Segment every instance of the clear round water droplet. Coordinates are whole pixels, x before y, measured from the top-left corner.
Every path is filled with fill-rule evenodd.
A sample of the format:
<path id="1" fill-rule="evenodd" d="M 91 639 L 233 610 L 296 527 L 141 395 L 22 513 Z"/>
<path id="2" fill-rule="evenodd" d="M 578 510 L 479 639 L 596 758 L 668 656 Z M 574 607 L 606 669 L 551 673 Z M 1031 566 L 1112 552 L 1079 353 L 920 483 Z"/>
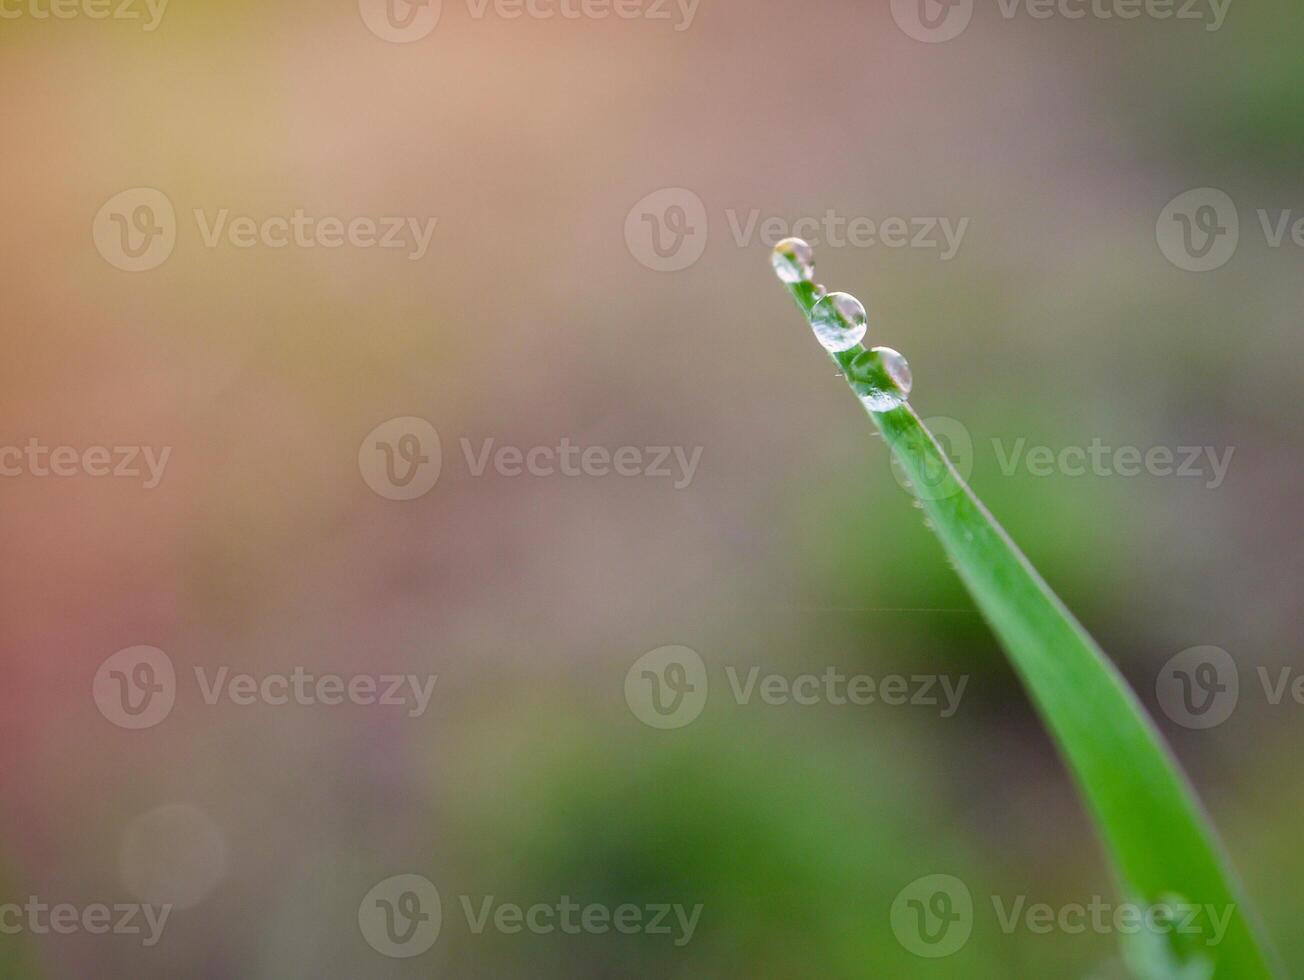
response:
<path id="1" fill-rule="evenodd" d="M 815 284 L 813 287 L 813 294 L 816 301 L 824 298 L 827 294 L 827 288 L 822 284 Z"/>
<path id="2" fill-rule="evenodd" d="M 810 318 L 812 327 L 818 340 L 828 351 L 836 353 L 851 349 L 861 342 L 867 331 L 867 316 L 864 306 L 852 295 L 842 292 L 834 292 L 825 296 L 813 306 Z"/>
<path id="3" fill-rule="evenodd" d="M 866 408 L 876 412 L 888 411 L 901 405 L 909 396 L 912 386 L 912 375 L 906 359 L 898 352 L 890 348 L 880 346 L 862 352 L 853 359 L 847 370 L 848 380 Z"/>
<path id="4" fill-rule="evenodd" d="M 810 281 L 814 274 L 814 257 L 813 250 L 807 242 L 798 238 L 787 238 L 777 243 L 774 247 L 771 258 L 773 268 L 782 282 L 790 284 Z"/>

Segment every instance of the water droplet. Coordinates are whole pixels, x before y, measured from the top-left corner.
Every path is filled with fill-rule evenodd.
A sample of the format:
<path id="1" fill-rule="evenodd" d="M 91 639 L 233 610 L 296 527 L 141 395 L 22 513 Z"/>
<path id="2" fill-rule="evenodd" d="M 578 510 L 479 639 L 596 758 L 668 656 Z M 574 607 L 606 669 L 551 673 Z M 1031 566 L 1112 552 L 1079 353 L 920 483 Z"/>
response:
<path id="1" fill-rule="evenodd" d="M 909 396 L 912 386 L 912 377 L 908 364 L 902 355 L 890 348 L 880 346 L 862 352 L 854 358 L 848 368 L 848 378 L 865 407 L 874 412 L 888 411 L 901 405 Z"/>
<path id="2" fill-rule="evenodd" d="M 860 343 L 867 331 L 867 316 L 864 306 L 852 295 L 842 292 L 834 292 L 825 296 L 813 306 L 810 317 L 811 324 L 818 340 L 828 351 L 836 353 L 848 350 Z"/>
<path id="3" fill-rule="evenodd" d="M 817 302 L 822 299 L 827 295 L 827 288 L 822 284 L 815 284 L 813 287 L 813 294 L 814 298 Z"/>
<path id="4" fill-rule="evenodd" d="M 224 832 L 207 813 L 190 804 L 168 804 L 134 817 L 125 830 L 119 856 L 120 874 L 126 889 L 137 898 L 152 904 L 171 904 L 181 910 L 198 904 L 212 892 L 227 874 L 229 867 L 229 848 Z"/>
<path id="5" fill-rule="evenodd" d="M 789 284 L 811 281 L 814 273 L 814 259 L 813 250 L 807 242 L 798 238 L 787 238 L 777 243 L 772 251 L 771 260 L 775 272 L 782 281 Z"/>

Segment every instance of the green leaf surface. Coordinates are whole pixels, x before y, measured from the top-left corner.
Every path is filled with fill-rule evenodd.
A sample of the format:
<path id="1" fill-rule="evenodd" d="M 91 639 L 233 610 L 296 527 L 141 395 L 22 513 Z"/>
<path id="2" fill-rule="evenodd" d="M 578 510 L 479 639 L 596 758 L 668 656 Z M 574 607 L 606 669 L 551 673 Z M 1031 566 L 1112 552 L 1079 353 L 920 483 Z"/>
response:
<path id="1" fill-rule="evenodd" d="M 1181 904 L 1200 907 L 1194 934 L 1171 928 L 1120 936 L 1130 968 L 1145 980 L 1251 980 L 1277 974 L 1210 823 L 1189 784 L 1142 705 L 1116 669 L 970 489 L 908 402 L 890 410 L 867 412 L 894 452 L 942 545 L 978 607 L 1003 646 L 1064 755 L 1115 862 L 1125 900 L 1145 908 Z M 800 282 L 787 286 L 808 321 L 818 295 L 810 282 Z M 845 374 L 862 347 L 832 355 Z M 1210 915 L 1226 917 L 1225 932 L 1213 923 Z"/>

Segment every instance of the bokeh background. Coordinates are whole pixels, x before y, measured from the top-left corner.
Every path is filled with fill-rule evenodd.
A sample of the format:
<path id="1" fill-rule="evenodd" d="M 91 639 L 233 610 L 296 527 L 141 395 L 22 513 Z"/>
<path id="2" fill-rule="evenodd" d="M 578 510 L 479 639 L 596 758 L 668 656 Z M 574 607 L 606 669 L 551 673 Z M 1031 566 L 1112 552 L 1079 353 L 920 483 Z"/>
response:
<path id="1" fill-rule="evenodd" d="M 158 22 L 40 17 L 40 0 L 21 0 L 0 21 L 0 315 L 0 444 L 171 447 L 163 480 L 19 473 L 1 478 L 0 899 L 176 905 L 162 937 L 21 932 L 0 937 L 0 970 L 13 977 L 1125 977 L 1115 935 L 1002 932 L 989 896 L 1064 904 L 1116 893 L 1105 857 L 1052 743 L 889 464 L 887 451 L 773 277 L 763 234 L 734 234 L 750 218 L 968 218 L 959 251 L 877 245 L 817 247 L 818 279 L 866 301 L 872 336 L 910 358 L 919 413 L 955 419 L 972 439 L 972 484 L 1134 684 L 1191 774 L 1288 968 L 1304 970 L 1301 705 L 1267 703 L 1254 671 L 1292 667 L 1300 649 L 1301 247 L 1270 247 L 1255 210 L 1304 215 L 1304 16 L 1295 4 L 1232 2 L 1223 21 L 1032 17 L 977 0 L 968 27 L 943 44 L 913 38 L 887 3 L 702 0 L 691 18 L 542 18 L 445 0 L 436 28 L 404 44 L 380 38 L 356 3 L 172 1 Z M 438 674 L 430 708 L 205 703 L 193 669 L 235 673 Z M 206 245 L 194 210 L 264 219 L 300 210 L 315 217 L 437 217 L 429 251 Z M 960 707 L 738 704 L 725 678 L 736 671 L 969 677 Z M 460 907 L 496 902 L 703 905 L 691 943 L 655 936 L 473 933 Z M 474 475 L 460 445 L 557 446 L 564 437 L 581 446 L 702 448 L 689 485 L 651 477 Z M 1225 478 L 1009 473 L 998 457 L 1023 438 L 1028 446 L 1210 446 L 1234 452 Z M 1227 722 L 1204 732 L 1176 726 L 1156 706 L 1155 677 L 1169 657 L 1202 643 L 1226 648 L 1241 666 L 1242 701 Z M 904 885 L 934 872 L 963 879 L 979 907 L 971 940 L 951 958 L 921 960 L 894 937 L 888 911 Z M 676 643 L 700 653 L 712 684 L 702 715 L 675 730 L 649 728 L 626 703 L 626 674 L 640 655 Z M 357 910 L 373 885 L 400 873 L 425 876 L 443 895 L 443 931 L 421 956 L 391 959 L 366 941 Z M 134 731 L 111 723 L 91 694 L 101 663 L 137 644 L 164 650 L 177 670 L 176 705 L 158 725 Z M 127 273 L 105 259 L 91 231 L 105 202 L 135 187 L 157 188 L 176 207 L 176 248 L 157 268 Z M 1240 210 L 1240 246 L 1220 269 L 1192 273 L 1164 257 L 1155 222 L 1180 192 L 1219 188 Z M 389 418 L 425 418 L 442 440 L 439 482 L 413 501 L 373 493 L 358 460 L 366 436 Z M 658 271 L 638 202 L 668 187 L 701 200 L 679 245 L 702 254 L 678 271 Z"/>

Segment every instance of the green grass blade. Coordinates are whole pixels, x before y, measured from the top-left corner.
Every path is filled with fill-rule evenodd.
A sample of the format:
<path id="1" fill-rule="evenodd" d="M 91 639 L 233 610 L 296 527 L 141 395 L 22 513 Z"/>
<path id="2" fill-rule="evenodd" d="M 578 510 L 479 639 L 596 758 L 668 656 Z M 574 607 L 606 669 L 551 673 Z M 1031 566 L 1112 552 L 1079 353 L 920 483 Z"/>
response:
<path id="1" fill-rule="evenodd" d="M 1183 902 L 1231 915 L 1220 938 L 1206 913 L 1197 919 L 1201 934 L 1153 934 L 1124 948 L 1134 972 L 1146 978 L 1205 978 L 1249 980 L 1274 976 L 1274 968 L 1212 828 L 1185 777 L 1139 701 L 1112 664 L 973 493 L 908 403 L 884 412 L 868 411 L 914 486 L 928 490 L 916 494 L 937 535 L 979 609 L 1002 644 L 1063 753 L 1115 862 L 1126 899 L 1144 907 Z M 787 285 L 808 321 L 817 296 L 811 282 Z M 832 355 L 845 374 L 861 347 Z"/>

